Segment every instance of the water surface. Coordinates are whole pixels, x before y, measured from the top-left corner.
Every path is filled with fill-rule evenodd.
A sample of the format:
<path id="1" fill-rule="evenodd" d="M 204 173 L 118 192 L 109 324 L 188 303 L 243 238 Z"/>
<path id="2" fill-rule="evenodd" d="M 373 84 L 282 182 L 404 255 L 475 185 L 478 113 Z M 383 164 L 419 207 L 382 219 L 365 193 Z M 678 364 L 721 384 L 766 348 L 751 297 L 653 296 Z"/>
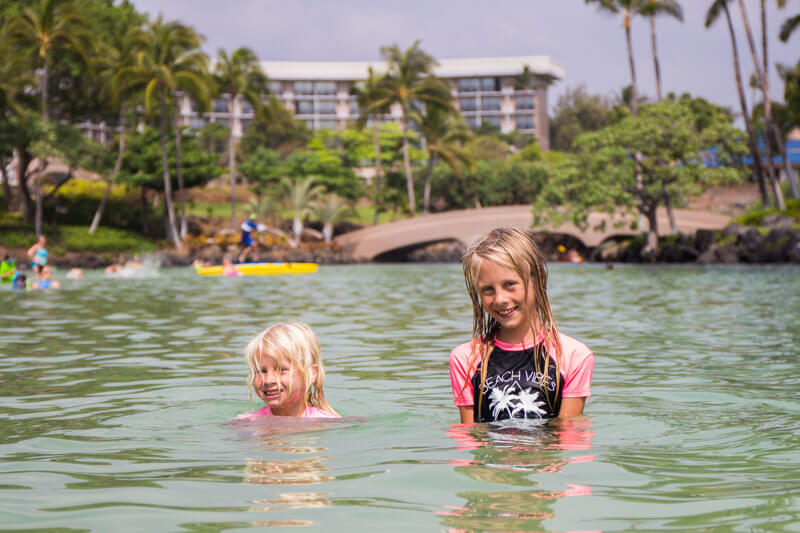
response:
<path id="1" fill-rule="evenodd" d="M 333 531 L 380 530 L 739 530 L 800 531 L 800 327 L 800 270 L 796 267 L 671 267 L 552 265 L 551 300 L 562 331 L 588 344 L 596 354 L 593 394 L 583 417 L 539 427 L 460 427 L 450 391 L 447 356 L 452 347 L 468 339 L 472 316 L 458 265 L 368 265 L 320 268 L 317 274 L 294 277 L 203 278 L 183 269 L 148 270 L 139 278 L 110 278 L 93 271 L 80 281 L 62 280 L 63 290 L 20 293 L 0 290 L 0 528 L 114 531 L 217 531 L 267 527 Z M 248 401 L 242 349 L 249 338 L 272 322 L 298 319 L 311 325 L 320 337 L 328 377 L 325 388 L 330 403 L 348 418 L 333 424 L 231 424 L 226 422 L 258 403 Z"/>

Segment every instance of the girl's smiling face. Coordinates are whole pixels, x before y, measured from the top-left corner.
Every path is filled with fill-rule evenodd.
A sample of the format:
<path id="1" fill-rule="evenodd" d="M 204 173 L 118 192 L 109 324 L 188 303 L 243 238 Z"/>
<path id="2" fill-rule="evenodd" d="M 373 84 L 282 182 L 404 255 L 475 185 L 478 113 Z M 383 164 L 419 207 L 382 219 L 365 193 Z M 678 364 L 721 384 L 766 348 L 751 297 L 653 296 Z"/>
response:
<path id="1" fill-rule="evenodd" d="M 255 360 L 257 371 L 255 375 L 254 386 L 257 395 L 267 404 L 274 415 L 279 416 L 301 416 L 307 407 L 304 400 L 305 390 L 305 383 L 301 372 L 296 369 L 292 369 L 288 361 L 279 361 L 272 357 L 263 355 Z"/>
<path id="2" fill-rule="evenodd" d="M 534 343 L 534 335 L 531 329 L 531 315 L 530 311 L 535 305 L 535 297 L 533 288 L 530 281 L 527 292 L 527 299 L 524 281 L 515 271 L 500 265 L 490 260 L 483 259 L 480 265 L 477 278 L 477 289 L 481 304 L 487 313 L 499 323 L 500 327 L 497 337 L 500 341 L 512 344 Z"/>

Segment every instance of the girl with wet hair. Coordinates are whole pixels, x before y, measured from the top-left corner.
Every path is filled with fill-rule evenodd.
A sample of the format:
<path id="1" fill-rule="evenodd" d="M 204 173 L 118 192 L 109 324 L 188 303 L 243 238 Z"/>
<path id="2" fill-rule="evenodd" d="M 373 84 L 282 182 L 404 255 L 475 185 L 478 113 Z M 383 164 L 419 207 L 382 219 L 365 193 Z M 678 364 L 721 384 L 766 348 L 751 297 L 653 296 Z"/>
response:
<path id="1" fill-rule="evenodd" d="M 462 260 L 466 286 L 473 305 L 473 329 L 472 340 L 456 347 L 450 355 L 450 374 L 455 403 L 459 410 L 462 423 L 485 422 L 516 418 L 537 419 L 581 415 L 590 392 L 594 355 L 584 344 L 559 332 L 551 310 L 547 292 L 547 268 L 543 255 L 530 234 L 516 228 L 499 228 L 493 230 L 469 247 Z"/>
<path id="2" fill-rule="evenodd" d="M 309 418 L 339 418 L 340 416 L 328 403 L 324 397 L 323 388 L 325 373 L 322 363 L 320 346 L 315 334 L 309 326 L 299 323 L 283 323 L 270 326 L 250 341 L 245 350 L 245 355 L 249 368 L 248 387 L 251 400 L 253 390 L 266 405 L 257 411 L 240 415 L 236 418 L 252 419 L 263 416 L 283 416 Z"/>

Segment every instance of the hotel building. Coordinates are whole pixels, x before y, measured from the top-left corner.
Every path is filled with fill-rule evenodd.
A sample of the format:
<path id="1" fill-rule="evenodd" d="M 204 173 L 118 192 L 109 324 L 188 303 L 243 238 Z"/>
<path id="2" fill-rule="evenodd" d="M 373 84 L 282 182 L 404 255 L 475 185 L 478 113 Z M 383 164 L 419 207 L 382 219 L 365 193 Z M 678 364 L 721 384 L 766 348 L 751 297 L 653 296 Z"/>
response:
<path id="1" fill-rule="evenodd" d="M 564 69 L 548 56 L 505 57 L 458 59 L 440 59 L 433 73 L 450 84 L 456 105 L 466 122 L 474 128 L 487 123 L 497 126 L 504 133 L 515 131 L 536 135 L 543 150 L 549 149 L 549 132 L 547 110 L 547 91 L 550 84 L 564 77 Z M 261 67 L 270 80 L 270 92 L 278 97 L 280 102 L 312 130 L 324 128 L 345 128 L 358 118 L 359 110 L 353 91 L 355 85 L 366 78 L 370 66 L 377 75 L 386 72 L 386 62 L 303 62 L 261 61 Z M 180 115 L 183 124 L 199 129 L 209 122 L 222 122 L 233 128 L 234 136 L 241 136 L 253 116 L 253 109 L 243 97 L 237 97 L 234 101 L 224 96 L 213 101 L 209 112 L 201 113 L 196 104 L 187 95 L 179 99 Z M 520 87 L 518 79 L 526 66 L 532 75 L 529 86 Z M 394 106 L 382 121 L 400 121 L 401 115 L 399 107 Z"/>

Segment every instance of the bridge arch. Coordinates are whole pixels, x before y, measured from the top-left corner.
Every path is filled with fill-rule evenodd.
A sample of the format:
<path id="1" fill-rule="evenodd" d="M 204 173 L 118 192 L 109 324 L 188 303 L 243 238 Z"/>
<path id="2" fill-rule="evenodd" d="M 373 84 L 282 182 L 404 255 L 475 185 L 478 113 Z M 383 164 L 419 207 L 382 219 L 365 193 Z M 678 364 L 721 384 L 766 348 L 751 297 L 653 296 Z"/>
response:
<path id="1" fill-rule="evenodd" d="M 424 243 L 432 243 L 453 240 L 468 244 L 480 236 L 497 227 L 515 227 L 530 231 L 540 232 L 544 231 L 567 235 L 576 238 L 587 248 L 595 248 L 612 236 L 620 237 L 637 235 L 638 231 L 630 229 L 629 218 L 622 216 L 612 216 L 602 213 L 590 213 L 586 231 L 569 222 L 557 227 L 547 225 L 531 229 L 532 218 L 532 205 L 517 205 L 453 211 L 412 218 L 378 226 L 372 226 L 340 235 L 335 239 L 340 249 L 360 260 L 371 260 L 393 250 L 417 247 Z M 702 229 L 718 229 L 724 227 L 731 219 L 726 215 L 684 210 L 674 210 L 679 231 L 687 233 Z M 660 210 L 658 214 L 659 234 L 666 235 L 670 232 L 666 211 Z"/>

